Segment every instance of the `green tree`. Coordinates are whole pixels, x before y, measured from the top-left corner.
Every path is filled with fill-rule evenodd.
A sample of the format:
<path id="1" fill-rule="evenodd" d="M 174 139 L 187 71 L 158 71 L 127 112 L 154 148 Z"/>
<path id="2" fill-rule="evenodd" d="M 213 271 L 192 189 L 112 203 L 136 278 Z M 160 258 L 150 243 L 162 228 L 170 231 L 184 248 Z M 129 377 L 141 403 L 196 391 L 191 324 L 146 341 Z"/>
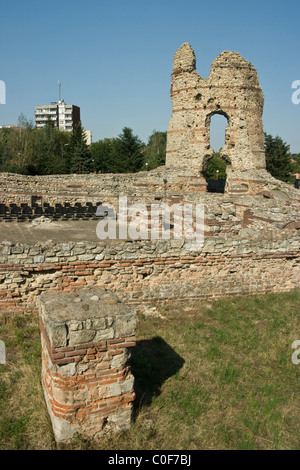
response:
<path id="1" fill-rule="evenodd" d="M 296 154 L 291 154 L 291 159 L 292 173 L 298 172 L 299 174 L 300 172 L 300 153 Z"/>
<path id="2" fill-rule="evenodd" d="M 34 147 L 34 151 L 35 159 L 32 172 L 35 172 L 39 174 L 63 174 L 68 173 L 68 162 L 69 158 L 67 149 L 70 141 L 69 133 L 63 132 L 54 127 L 53 121 L 52 123 L 49 119 L 45 126 L 41 129 L 33 131 Z"/>
<path id="3" fill-rule="evenodd" d="M 206 179 L 219 179 L 221 180 L 226 179 L 226 165 L 227 167 L 226 161 L 220 156 L 221 148 L 220 151 L 214 153 L 213 157 L 209 160 L 206 171 L 204 175 Z"/>
<path id="4" fill-rule="evenodd" d="M 18 119 L 18 125 L 19 129 L 15 130 L 10 134 L 9 147 L 10 158 L 7 163 L 10 169 L 7 171 L 11 171 L 11 169 L 19 173 L 28 174 L 28 168 L 31 166 L 34 159 L 32 134 L 33 126 L 32 121 L 28 121 L 24 114 L 21 113 Z"/>
<path id="5" fill-rule="evenodd" d="M 144 153 L 144 165 L 145 167 L 147 162 L 147 169 L 153 169 L 163 165 L 165 165 L 166 155 L 167 133 L 154 130 L 151 136 L 149 137 L 147 146 Z"/>
<path id="6" fill-rule="evenodd" d="M 75 127 L 72 133 L 70 141 L 69 153 L 70 159 L 69 165 L 69 169 L 71 173 L 87 173 L 93 170 L 92 157 L 91 152 L 88 145 L 87 145 L 83 127 L 82 126 L 80 121 Z"/>
<path id="7" fill-rule="evenodd" d="M 135 172 L 140 171 L 143 165 L 143 150 L 145 145 L 137 136 L 133 135 L 133 130 L 127 127 L 124 127 L 121 134 L 115 139 L 112 151 L 113 169 L 113 173 L 131 173 Z"/>
<path id="8" fill-rule="evenodd" d="M 110 173 L 114 172 L 114 147 L 116 143 L 116 139 L 112 138 L 106 138 L 92 144 L 90 149 L 94 167 L 95 171 L 103 173 Z"/>
<path id="9" fill-rule="evenodd" d="M 7 171 L 8 166 L 10 162 L 12 155 L 12 151 L 11 153 L 12 147 L 11 142 L 14 140 L 16 131 L 14 129 L 8 128 L 4 128 L 0 129 L 0 170 L 3 171 Z"/>
<path id="10" fill-rule="evenodd" d="M 266 168 L 269 173 L 276 178 L 283 181 L 289 181 L 289 173 L 292 171 L 291 158 L 289 147 L 280 137 L 276 136 L 275 138 L 270 135 L 265 133 L 265 144 L 266 164 Z"/>
<path id="11" fill-rule="evenodd" d="M 92 160 L 90 151 L 84 141 L 78 143 L 77 144 L 72 155 L 71 165 L 70 170 L 71 173 L 88 173 L 92 171 L 93 169 Z"/>

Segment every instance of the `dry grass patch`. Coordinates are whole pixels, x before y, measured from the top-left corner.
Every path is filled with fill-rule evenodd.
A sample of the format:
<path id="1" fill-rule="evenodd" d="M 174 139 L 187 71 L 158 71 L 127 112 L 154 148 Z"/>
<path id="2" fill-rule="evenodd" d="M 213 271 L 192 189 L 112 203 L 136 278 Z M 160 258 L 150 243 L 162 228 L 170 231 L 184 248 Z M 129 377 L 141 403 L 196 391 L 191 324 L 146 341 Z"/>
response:
<path id="1" fill-rule="evenodd" d="M 154 316 L 138 313 L 137 342 L 132 355 L 132 370 L 136 380 L 135 384 L 136 396 L 134 418 L 131 429 L 118 435 L 106 436 L 100 444 L 86 442 L 78 436 L 66 449 L 81 449 L 88 448 L 118 450 L 126 449 L 141 450 L 247 449 L 300 449 L 300 416 L 299 389 L 300 367 L 292 363 L 292 343 L 300 337 L 300 318 L 299 313 L 300 291 L 296 290 L 291 293 L 220 300 L 212 302 L 194 302 L 156 306 Z M 1 402 L 10 406 L 1 406 L 0 425 L 0 448 L 56 448 L 44 403 L 40 383 L 39 333 L 36 318 L 2 321 L 0 338 L 13 344 L 15 348 L 7 347 L 11 355 L 6 366 L 0 366 L 0 386 Z M 9 421 L 11 425 L 10 432 L 4 432 Z"/>
<path id="2" fill-rule="evenodd" d="M 25 450 L 49 449 L 53 447 L 54 443 L 51 426 L 44 400 L 41 383 L 41 363 L 40 336 L 37 318 L 28 316 L 20 317 L 1 317 L 0 318 L 0 338 L 6 343 L 6 365 L 0 365 L 0 449 Z"/>

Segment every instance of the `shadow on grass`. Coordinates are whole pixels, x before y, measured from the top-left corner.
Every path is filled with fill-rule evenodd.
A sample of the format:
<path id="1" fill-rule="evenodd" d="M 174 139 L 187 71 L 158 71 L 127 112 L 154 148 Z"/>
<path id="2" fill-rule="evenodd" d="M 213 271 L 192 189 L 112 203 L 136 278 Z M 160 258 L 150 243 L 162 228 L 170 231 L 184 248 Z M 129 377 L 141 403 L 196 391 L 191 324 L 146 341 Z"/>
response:
<path id="1" fill-rule="evenodd" d="M 136 398 L 134 404 L 134 413 L 136 416 L 141 407 L 146 406 L 151 404 L 152 398 L 159 395 L 161 391 L 161 387 L 166 380 L 178 372 L 184 364 L 184 360 L 160 337 L 155 337 L 150 340 L 145 340 L 137 341 L 135 349 L 133 348 L 131 359 L 131 366 L 132 372 L 135 378 L 135 388 Z"/>

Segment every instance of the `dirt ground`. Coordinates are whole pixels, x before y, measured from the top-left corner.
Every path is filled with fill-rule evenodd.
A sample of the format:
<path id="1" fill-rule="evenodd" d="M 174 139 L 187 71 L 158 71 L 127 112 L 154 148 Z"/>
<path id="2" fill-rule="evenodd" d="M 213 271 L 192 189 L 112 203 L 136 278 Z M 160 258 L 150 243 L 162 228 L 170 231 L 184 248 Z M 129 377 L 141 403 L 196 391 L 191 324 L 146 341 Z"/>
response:
<path id="1" fill-rule="evenodd" d="M 39 223 L 27 222 L 10 222 L 0 221 L 0 243 L 4 241 L 8 241 L 15 243 L 30 245 L 40 242 L 44 242 L 51 240 L 56 243 L 87 241 L 94 242 L 99 242 L 99 239 L 96 234 L 96 228 L 98 220 L 52 221 L 43 220 L 45 221 Z"/>

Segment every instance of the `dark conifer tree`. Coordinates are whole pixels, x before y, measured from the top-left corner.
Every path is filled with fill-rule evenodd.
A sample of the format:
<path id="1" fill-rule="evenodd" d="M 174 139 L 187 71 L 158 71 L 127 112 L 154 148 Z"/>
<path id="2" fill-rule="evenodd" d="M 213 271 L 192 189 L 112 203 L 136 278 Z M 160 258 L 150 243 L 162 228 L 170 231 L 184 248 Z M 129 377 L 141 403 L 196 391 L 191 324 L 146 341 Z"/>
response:
<path id="1" fill-rule="evenodd" d="M 289 181 L 289 174 L 292 170 L 291 161 L 291 157 L 289 147 L 280 137 L 276 136 L 275 138 L 265 133 L 265 143 L 266 165 L 267 170 L 271 175 L 280 180 L 285 181 Z"/>

